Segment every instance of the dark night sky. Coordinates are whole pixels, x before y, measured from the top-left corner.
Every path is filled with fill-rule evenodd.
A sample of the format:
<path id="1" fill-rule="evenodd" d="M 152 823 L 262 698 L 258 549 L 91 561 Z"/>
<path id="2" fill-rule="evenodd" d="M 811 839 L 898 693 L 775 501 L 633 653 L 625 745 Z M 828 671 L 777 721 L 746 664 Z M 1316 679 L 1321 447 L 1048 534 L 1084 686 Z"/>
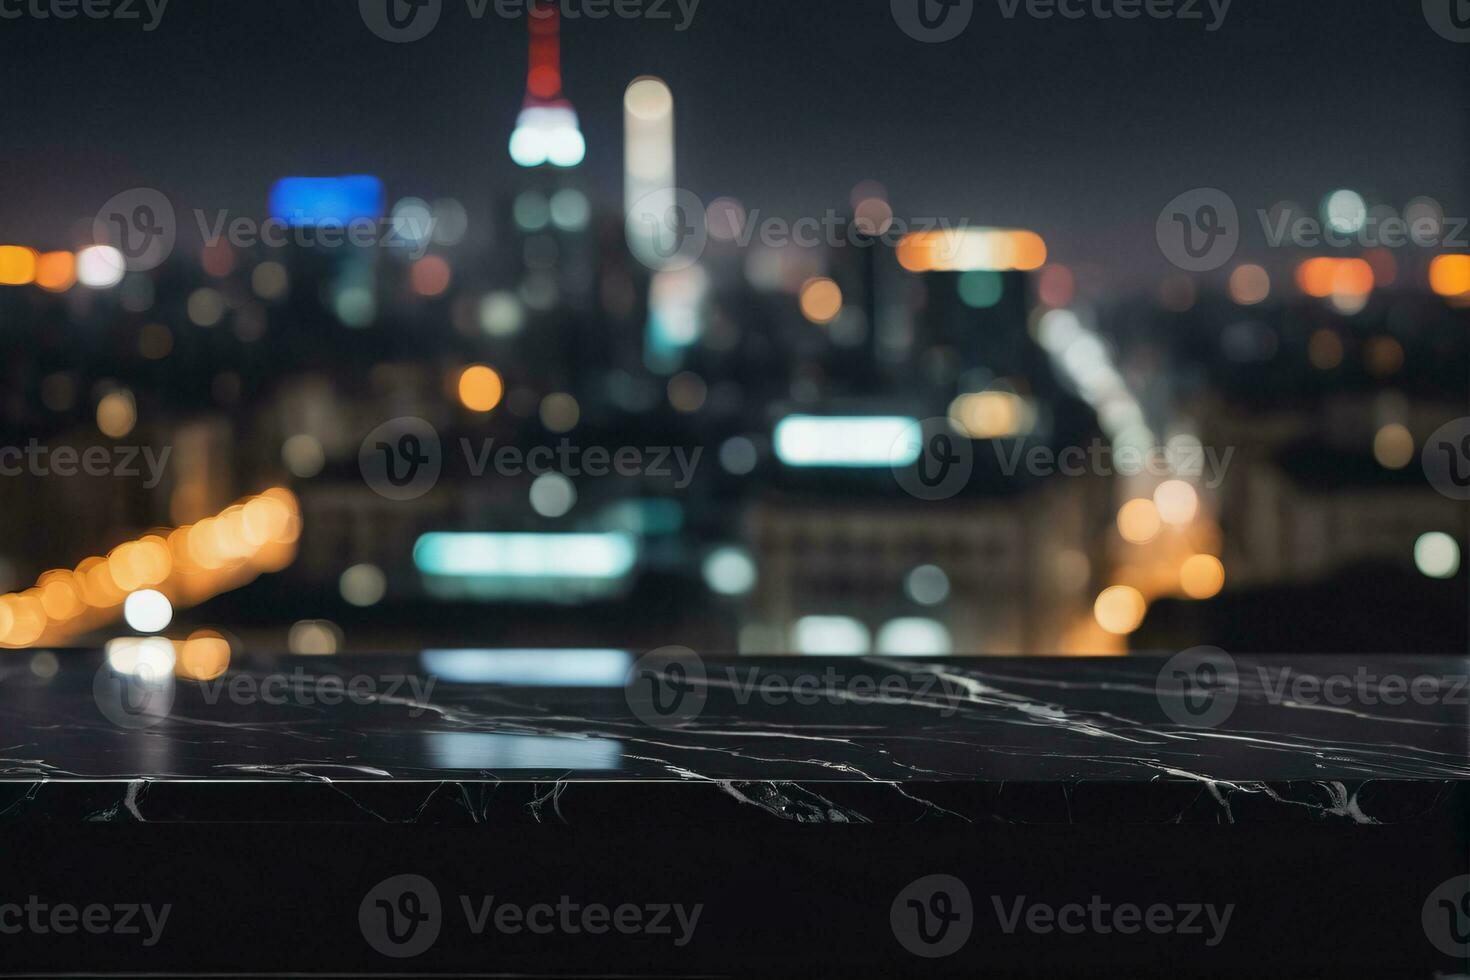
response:
<path id="1" fill-rule="evenodd" d="M 1451 214 L 1465 214 L 1470 46 L 1447 42 L 1428 28 L 1418 0 L 1324 4 L 1285 0 L 1236 0 L 1222 29 L 1209 34 L 1201 21 L 1006 20 L 996 0 L 977 0 L 973 23 L 958 40 L 937 46 L 914 42 L 896 28 L 886 0 L 703 0 L 690 30 L 679 34 L 670 21 L 582 21 L 564 26 L 565 80 L 589 141 L 585 178 L 605 205 L 620 194 L 621 90 L 638 73 L 658 73 L 670 82 L 678 102 L 680 183 L 707 199 L 727 192 L 764 211 L 793 217 L 843 205 L 853 184 L 866 177 L 885 182 L 898 213 L 1036 228 L 1063 261 L 1143 265 L 1157 260 L 1152 227 L 1160 207 L 1180 191 L 1203 184 L 1223 187 L 1248 211 L 1287 198 L 1313 204 L 1334 187 L 1350 186 L 1399 206 L 1418 194 L 1437 197 Z M 270 181 L 286 173 L 375 172 L 387 179 L 391 195 L 457 196 L 476 218 L 518 178 L 505 144 L 522 96 L 526 57 L 524 22 L 470 18 L 464 0 L 448 0 L 436 32 L 416 44 L 389 44 L 368 33 L 353 0 L 173 0 L 156 32 L 114 21 L 0 20 L 0 134 L 0 238 L 57 247 L 113 193 L 139 184 L 159 187 L 182 209 L 261 211 Z"/>

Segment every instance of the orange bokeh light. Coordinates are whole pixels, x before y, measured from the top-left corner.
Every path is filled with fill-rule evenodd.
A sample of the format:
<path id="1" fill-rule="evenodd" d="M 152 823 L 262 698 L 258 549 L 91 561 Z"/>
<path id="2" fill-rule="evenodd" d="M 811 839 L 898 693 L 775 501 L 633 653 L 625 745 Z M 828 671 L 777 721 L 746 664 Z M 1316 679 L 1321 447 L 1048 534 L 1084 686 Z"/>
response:
<path id="1" fill-rule="evenodd" d="M 1431 263 L 1429 275 L 1431 287 L 1436 294 L 1445 297 L 1455 297 L 1470 294 L 1470 255 L 1443 255 L 1435 258 Z"/>
<path id="2" fill-rule="evenodd" d="M 38 286 L 51 292 L 63 292 L 74 286 L 76 279 L 76 262 L 73 253 L 66 251 L 43 253 L 36 259 L 35 281 Z"/>
<path id="3" fill-rule="evenodd" d="M 1372 292 L 1375 284 L 1375 275 L 1372 267 L 1366 260 L 1355 258 L 1345 259 L 1325 257 L 1316 257 L 1303 262 L 1297 272 L 1297 281 L 1300 288 L 1305 294 L 1318 298 L 1327 298 L 1335 295 L 1352 296 L 1365 296 Z"/>
<path id="4" fill-rule="evenodd" d="M 162 530 L 119 545 L 106 556 L 85 557 L 73 570 L 59 569 L 44 573 L 33 588 L 18 594 L 0 595 L 0 647 L 18 647 L 62 643 L 114 619 L 128 594 L 143 588 L 157 588 L 176 604 L 193 604 L 246 583 L 262 573 L 278 570 L 293 560 L 301 528 L 299 501 L 288 489 L 272 488 L 227 508 L 217 516 L 172 531 Z M 198 651 L 206 665 L 220 662 L 220 647 L 211 637 Z M 210 668 L 200 667 L 201 677 Z"/>
<path id="5" fill-rule="evenodd" d="M 37 256 L 34 250 L 21 246 L 0 246 L 0 285 L 24 285 L 34 281 Z"/>
<path id="6" fill-rule="evenodd" d="M 489 413 L 499 405 L 504 395 L 504 384 L 499 374 L 487 365 L 472 365 L 464 370 L 460 375 L 457 388 L 459 400 L 465 408 L 478 413 Z"/>
<path id="7" fill-rule="evenodd" d="M 815 278 L 803 284 L 800 295 L 800 305 L 803 315 L 810 321 L 817 324 L 826 324 L 836 319 L 843 309 L 843 295 L 841 289 L 833 280 L 825 278 Z"/>
<path id="8" fill-rule="evenodd" d="M 962 230 L 920 232 L 904 236 L 898 247 L 898 259 L 903 268 L 911 272 L 964 271 L 1030 271 L 1041 268 L 1047 260 L 1047 247 L 1039 235 L 1028 231 L 971 228 Z"/>

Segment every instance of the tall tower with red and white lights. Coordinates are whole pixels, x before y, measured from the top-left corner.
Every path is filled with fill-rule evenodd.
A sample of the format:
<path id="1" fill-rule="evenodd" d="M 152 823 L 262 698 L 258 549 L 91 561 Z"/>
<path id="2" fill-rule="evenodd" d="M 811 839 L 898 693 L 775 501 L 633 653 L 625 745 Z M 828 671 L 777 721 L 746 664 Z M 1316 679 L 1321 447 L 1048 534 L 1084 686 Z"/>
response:
<path id="1" fill-rule="evenodd" d="M 562 91 L 560 36 L 561 15 L 555 0 L 530 0 L 527 10 L 530 36 L 530 53 L 525 101 L 510 141 L 510 155 L 518 165 L 529 168 L 548 166 L 567 169 L 578 166 L 585 157 L 585 141 L 580 131 L 577 113 Z"/>

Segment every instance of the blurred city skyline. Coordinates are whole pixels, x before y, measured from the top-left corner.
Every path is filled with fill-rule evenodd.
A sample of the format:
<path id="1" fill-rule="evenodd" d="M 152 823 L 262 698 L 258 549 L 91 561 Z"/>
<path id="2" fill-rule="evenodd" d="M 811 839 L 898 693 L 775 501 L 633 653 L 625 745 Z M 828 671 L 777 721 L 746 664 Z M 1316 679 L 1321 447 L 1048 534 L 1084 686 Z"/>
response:
<path id="1" fill-rule="evenodd" d="M 115 18 L 104 4 L 63 22 L 53 0 L 31 0 L 20 19 L 0 0 L 7 38 L 36 35 L 10 71 L 55 80 L 7 103 L 18 139 L 0 213 L 0 646 L 105 642 L 324 653 L 486 643 L 890 654 L 1122 653 L 1214 643 L 1234 649 L 1437 650 L 1464 648 L 1470 272 L 1458 29 L 1423 6 L 1347 22 L 1242 4 L 1150 4 L 1138 20 L 1112 17 L 1128 0 L 1099 0 L 1044 19 L 1049 0 L 850 10 L 810 3 L 775 20 L 729 4 L 623 0 L 598 22 L 568 0 L 506 18 L 476 0 L 362 0 L 355 5 Z M 645 461 L 627 472 L 592 471 L 560 450 Z M 1379 45 L 1409 58 L 1403 71 L 1359 71 Z M 557 458 L 554 465 L 502 467 L 503 451 Z M 116 85 L 97 66 L 125 61 Z"/>
<path id="2" fill-rule="evenodd" d="M 691 8 L 665 4 L 666 18 L 565 20 L 565 89 L 579 111 L 589 151 L 578 176 L 600 211 L 622 204 L 622 90 L 634 77 L 650 73 L 667 79 L 676 98 L 677 183 L 707 201 L 733 195 L 750 210 L 789 219 L 844 210 L 855 184 L 878 180 L 899 216 L 1035 229 L 1057 261 L 1094 267 L 1115 285 L 1146 286 L 1170 270 L 1154 241 L 1154 220 L 1172 197 L 1192 187 L 1221 187 L 1242 209 L 1242 256 L 1269 254 L 1256 212 L 1290 200 L 1313 212 L 1328 193 L 1345 186 L 1400 210 L 1412 199 L 1431 196 L 1450 216 L 1465 214 L 1466 125 L 1462 104 L 1470 85 L 1464 49 L 1433 32 L 1416 3 L 1334 17 L 1294 6 L 1236 0 L 1217 31 L 1198 21 L 1007 18 L 1000 4 L 977 4 L 968 29 L 946 44 L 922 44 L 901 32 L 886 4 L 856 6 L 823 0 L 782 10 L 779 30 L 754 6 L 707 0 Z M 454 197 L 470 212 L 469 247 L 492 240 L 491 216 L 519 179 L 505 146 L 525 89 L 525 22 L 448 0 L 434 32 L 413 43 L 388 43 L 369 31 L 355 4 L 310 7 L 277 2 L 221 11 L 170 5 L 151 32 L 133 21 L 7 20 L 4 65 L 13 95 L 0 111 L 7 131 L 27 133 L 0 161 L 0 237 L 46 248 L 79 246 L 104 200 L 139 185 L 162 190 L 184 217 L 195 209 L 263 216 L 270 184 L 288 174 L 374 173 L 393 196 Z M 1374 58 L 1391 51 L 1399 55 L 1388 72 Z"/>

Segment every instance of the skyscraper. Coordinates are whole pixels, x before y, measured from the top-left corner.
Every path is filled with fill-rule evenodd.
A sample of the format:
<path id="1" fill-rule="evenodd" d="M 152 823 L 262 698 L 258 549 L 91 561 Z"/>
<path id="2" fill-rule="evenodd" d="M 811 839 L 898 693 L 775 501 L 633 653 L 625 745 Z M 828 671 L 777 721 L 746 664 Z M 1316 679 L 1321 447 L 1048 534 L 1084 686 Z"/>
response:
<path id="1" fill-rule="evenodd" d="M 527 168 L 548 165 L 561 168 L 577 167 L 584 158 L 586 148 L 575 109 L 562 93 L 560 45 L 560 13 L 553 0 L 531 0 L 528 9 L 530 48 L 526 97 L 510 142 L 510 153 L 516 163 Z"/>

